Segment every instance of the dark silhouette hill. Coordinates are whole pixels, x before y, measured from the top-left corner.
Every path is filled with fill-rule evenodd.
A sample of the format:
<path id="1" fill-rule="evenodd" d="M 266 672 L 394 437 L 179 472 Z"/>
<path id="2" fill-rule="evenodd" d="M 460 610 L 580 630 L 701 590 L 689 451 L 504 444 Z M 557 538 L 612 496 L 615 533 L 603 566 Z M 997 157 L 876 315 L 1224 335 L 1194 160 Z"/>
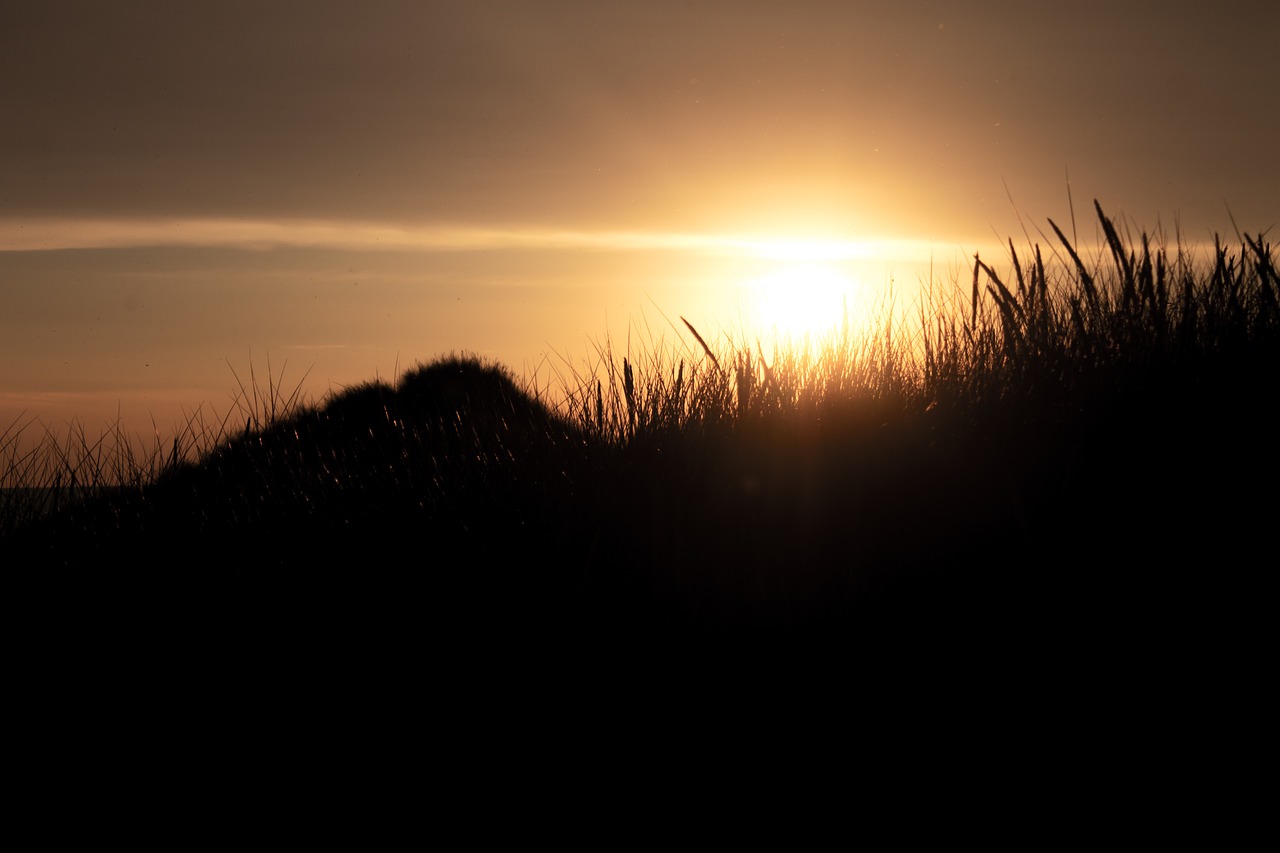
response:
<path id="1" fill-rule="evenodd" d="M 395 387 L 373 382 L 346 390 L 323 404 L 229 441 L 198 462 L 170 469 L 143 490 L 72 508 L 24 538 L 48 549 L 47 560 L 81 572 L 87 555 L 128 557 L 135 571 L 165 560 L 174 552 L 188 552 L 187 566 L 215 573 L 236 572 L 250 566 L 269 569 L 332 564 L 335 571 L 391 569 L 413 559 L 426 562 L 462 556 L 466 549 L 452 550 L 459 536 L 477 548 L 506 550 L 509 544 L 486 537 L 480 532 L 495 525 L 528 526 L 554 496 L 555 479 L 542 475 L 543 466 L 581 451 L 582 439 L 575 429 L 519 389 L 504 370 L 468 359 L 447 359 L 409 371 Z"/>
<path id="2" fill-rule="evenodd" d="M 320 407 L 233 440 L 201 461 L 170 471 L 140 492 L 84 505 L 46 520 L 13 540 L 31 570 L 146 595 L 217 589 L 246 600 L 306 589 L 308 594 L 386 597 L 393 608 L 412 600 L 420 618 L 505 620 L 649 625 L 671 630 L 740 631 L 763 625 L 838 634 L 872 629 L 910 634 L 925 625 L 965 624 L 967 634 L 1059 624 L 1073 611 L 1120 622 L 1149 607 L 1147 626 L 1188 604 L 1197 584 L 1206 596 L 1251 579 L 1225 577 L 1250 565 L 1272 506 L 1250 484 L 1276 476 L 1265 397 L 1255 393 L 1274 360 L 1207 365 L 1143 387 L 1100 373 L 1084 388 L 1051 387 L 1005 401 L 910 403 L 871 400 L 703 431 L 692 429 L 617 448 L 569 423 L 519 389 L 504 371 L 469 360 L 449 359 L 409 372 L 395 387 L 375 382 L 347 390 Z"/>

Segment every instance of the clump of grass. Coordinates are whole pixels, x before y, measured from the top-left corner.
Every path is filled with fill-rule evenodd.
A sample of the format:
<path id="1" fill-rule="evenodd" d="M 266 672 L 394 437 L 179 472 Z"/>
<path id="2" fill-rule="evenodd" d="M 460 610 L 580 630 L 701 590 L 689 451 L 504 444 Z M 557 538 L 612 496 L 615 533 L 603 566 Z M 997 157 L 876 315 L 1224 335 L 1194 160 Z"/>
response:
<path id="1" fill-rule="evenodd" d="M 1039 244 L 1021 258 L 1010 241 L 1012 280 L 1007 283 L 992 266 L 975 256 L 969 309 L 966 316 L 922 315 L 923 360 L 918 375 L 933 394 L 971 400 L 1041 388 L 1047 384 L 1088 382 L 1104 370 L 1116 375 L 1160 366 L 1166 369 L 1192 361 L 1238 355 L 1241 349 L 1272 346 L 1278 322 L 1275 268 L 1271 246 L 1260 236 L 1243 235 L 1239 253 L 1230 251 L 1217 237 L 1208 267 L 1179 245 L 1172 256 L 1143 233 L 1136 247 L 1122 240 L 1114 224 L 1094 202 L 1108 256 L 1089 266 L 1056 224 L 1049 222 L 1071 263 L 1046 266 Z"/>
<path id="2" fill-rule="evenodd" d="M 1049 223 L 1060 245 L 1019 250 L 1009 240 L 1008 272 L 975 255 L 967 299 L 930 289 L 913 325 L 896 319 L 887 308 L 868 333 L 852 331 L 848 319 L 815 347 L 783 343 L 767 358 L 761 341 L 729 338 L 714 348 L 690 322 L 680 318 L 686 337 L 673 348 L 660 343 L 641 356 L 617 356 L 608 345 L 599 349 L 595 362 L 562 378 L 567 408 L 595 435 L 613 442 L 632 441 L 648 432 L 677 430 L 844 404 L 851 400 L 891 398 L 910 406 L 984 404 L 991 400 L 1079 388 L 1084 395 L 1099 381 L 1126 382 L 1145 370 L 1175 374 L 1181 368 L 1256 352 L 1265 371 L 1280 321 L 1280 294 L 1272 246 L 1260 235 L 1242 234 L 1239 250 L 1231 250 L 1218 237 L 1207 261 L 1179 244 L 1171 250 L 1143 233 L 1137 241 L 1126 241 L 1095 201 L 1102 238 L 1101 253 L 1088 263 L 1055 222 Z"/>

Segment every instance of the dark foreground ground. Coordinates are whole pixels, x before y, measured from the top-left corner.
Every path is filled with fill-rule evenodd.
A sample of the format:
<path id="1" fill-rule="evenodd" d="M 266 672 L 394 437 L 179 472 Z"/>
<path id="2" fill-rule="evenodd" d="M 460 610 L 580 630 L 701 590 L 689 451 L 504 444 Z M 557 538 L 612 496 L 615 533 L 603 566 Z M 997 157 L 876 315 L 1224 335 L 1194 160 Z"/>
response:
<path id="1" fill-rule="evenodd" d="M 1271 410 L 1273 362 L 1234 360 L 1136 387 L 1055 388 L 1019 399 L 905 409 L 901 402 L 856 403 L 821 414 L 641 436 L 623 447 L 600 442 L 551 416 L 495 374 L 448 362 L 414 375 L 397 389 L 371 386 L 226 447 L 201 465 L 172 472 L 142 493 L 58 514 L 5 542 L 12 726 L 34 759 L 16 764 L 31 791 L 57 791 L 56 802 L 111 802 L 117 791 L 202 826 L 213 814 L 302 814 L 310 826 L 334 826 L 358 809 L 415 814 L 428 796 L 432 812 L 483 827 L 500 801 L 538 825 L 567 794 L 605 815 L 651 805 L 615 796 L 617 783 L 665 799 L 699 803 L 709 787 L 764 796 L 770 810 L 815 785 L 838 814 L 848 807 L 840 779 L 868 775 L 882 796 L 900 803 L 999 803 L 999 812 L 1070 834 L 1120 821 L 1220 839 L 1257 797 L 1240 770 L 1256 763 L 1266 730 L 1275 644 L 1276 435 Z M 324 815 L 290 811 L 294 801 L 327 804 Z M 150 780 L 121 790 L 121 768 Z M 103 826 L 128 816 L 112 806 Z"/>
<path id="2" fill-rule="evenodd" d="M 1230 361 L 1133 387 L 1062 389 L 964 408 L 944 401 L 916 411 L 895 401 L 855 402 L 814 415 L 780 415 L 716 428 L 641 435 L 622 448 L 596 440 L 548 413 L 494 371 L 449 361 L 412 375 L 399 389 L 372 385 L 229 445 L 202 464 L 171 472 L 145 491 L 60 513 L 6 542 L 10 578 L 27 594 L 81 602 L 93 620 L 227 618 L 310 631 L 404 630 L 469 645 L 599 637 L 641 647 L 670 640 L 760 637 L 771 643 L 802 639 L 858 656 L 932 646 L 939 655 L 976 642 L 997 655 L 1118 640 L 1224 644 L 1232 633 L 1247 647 L 1267 625 L 1275 550 L 1277 453 L 1269 366 Z"/>

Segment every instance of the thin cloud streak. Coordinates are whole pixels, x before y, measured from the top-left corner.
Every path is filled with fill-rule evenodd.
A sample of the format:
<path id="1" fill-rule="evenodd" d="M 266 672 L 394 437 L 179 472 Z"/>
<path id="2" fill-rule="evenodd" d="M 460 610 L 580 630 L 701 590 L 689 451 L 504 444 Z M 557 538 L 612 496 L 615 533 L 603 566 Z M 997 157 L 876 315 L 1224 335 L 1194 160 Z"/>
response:
<path id="1" fill-rule="evenodd" d="M 916 240 L 870 238 L 861 240 L 651 232 L 405 226 L 321 220 L 271 221 L 223 218 L 123 219 L 0 219 L 0 251 L 54 251 L 61 250 L 178 247 L 214 247 L 262 250 L 283 247 L 316 248 L 356 251 L 424 251 L 455 252 L 496 250 L 611 251 L 664 251 L 784 259 L 845 260 L 878 257 L 911 258 L 925 256 L 939 244 Z"/>

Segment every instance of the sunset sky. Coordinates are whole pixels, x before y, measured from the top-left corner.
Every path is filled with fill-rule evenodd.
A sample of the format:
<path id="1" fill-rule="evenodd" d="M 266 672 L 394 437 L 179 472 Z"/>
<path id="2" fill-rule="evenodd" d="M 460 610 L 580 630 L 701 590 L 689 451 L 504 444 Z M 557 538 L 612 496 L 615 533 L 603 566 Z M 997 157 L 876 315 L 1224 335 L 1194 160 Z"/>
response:
<path id="1" fill-rule="evenodd" d="M 914 278 L 930 255 L 943 270 L 979 248 L 1069 219 L 1068 180 L 1082 234 L 1093 235 L 1092 198 L 1139 229 L 1179 229 L 1191 242 L 1239 227 L 1254 234 L 1280 223 L 1280 62 L 1280 5 L 1273 2 L 750 2 L 380 2 L 61 2 L 5 3 L 0 18 L 0 431 L 23 412 L 51 423 L 75 416 L 94 428 L 119 410 L 181 420 L 176 406 L 223 405 L 236 384 L 227 365 L 288 361 L 295 382 L 309 367 L 316 394 L 453 349 L 473 349 L 526 371 L 550 350 L 590 352 L 589 340 L 647 313 L 705 317 L 741 281 L 769 274 L 798 238 L 833 247 L 831 265 L 859 263 L 864 274 Z"/>

